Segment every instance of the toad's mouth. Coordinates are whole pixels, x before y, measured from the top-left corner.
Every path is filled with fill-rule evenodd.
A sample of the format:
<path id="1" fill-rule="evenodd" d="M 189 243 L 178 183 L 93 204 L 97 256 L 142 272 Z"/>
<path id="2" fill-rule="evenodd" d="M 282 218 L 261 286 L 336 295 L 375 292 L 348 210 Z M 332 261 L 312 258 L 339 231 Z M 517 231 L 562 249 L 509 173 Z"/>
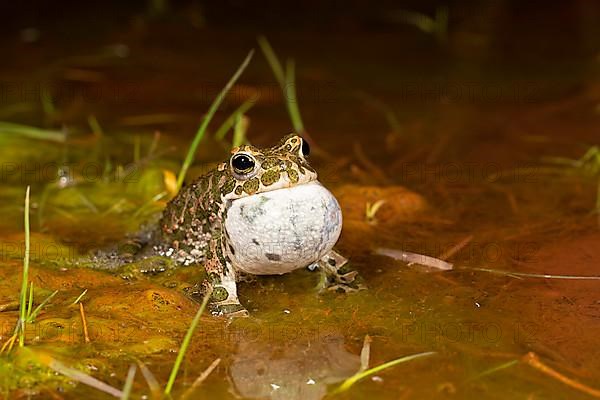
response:
<path id="1" fill-rule="evenodd" d="M 251 198 L 263 195 L 263 194 L 271 192 L 280 192 L 292 190 L 298 187 L 310 187 L 315 185 L 322 186 L 318 180 L 316 174 L 313 176 L 308 176 L 301 177 L 297 182 L 293 183 L 286 180 L 281 179 L 273 184 L 266 186 L 262 184 L 255 193 L 249 194 L 245 192 L 239 195 L 235 195 L 229 198 L 228 204 L 239 200 L 245 198 Z"/>

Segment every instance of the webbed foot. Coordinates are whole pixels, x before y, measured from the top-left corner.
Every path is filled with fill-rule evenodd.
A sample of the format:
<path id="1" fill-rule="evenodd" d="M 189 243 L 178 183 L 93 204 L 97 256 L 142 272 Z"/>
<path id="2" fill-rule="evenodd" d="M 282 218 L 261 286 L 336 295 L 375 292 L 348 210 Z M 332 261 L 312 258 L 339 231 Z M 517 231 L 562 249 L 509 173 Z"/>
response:
<path id="1" fill-rule="evenodd" d="M 212 291 L 211 297 L 208 304 L 209 312 L 214 316 L 239 317 L 248 317 L 249 313 L 245 308 L 238 300 L 235 285 L 232 290 L 229 284 L 229 288 L 222 284 L 212 284 L 207 281 L 188 288 L 186 295 L 198 303 L 202 303 L 204 297 L 207 291 Z"/>
<path id="2" fill-rule="evenodd" d="M 344 293 L 348 293 L 367 289 L 357 272 L 352 270 L 347 266 L 348 260 L 344 257 L 332 249 L 330 252 L 323 257 L 317 262 L 319 269 L 323 275 L 323 279 L 321 283 L 321 291 L 334 291 Z"/>

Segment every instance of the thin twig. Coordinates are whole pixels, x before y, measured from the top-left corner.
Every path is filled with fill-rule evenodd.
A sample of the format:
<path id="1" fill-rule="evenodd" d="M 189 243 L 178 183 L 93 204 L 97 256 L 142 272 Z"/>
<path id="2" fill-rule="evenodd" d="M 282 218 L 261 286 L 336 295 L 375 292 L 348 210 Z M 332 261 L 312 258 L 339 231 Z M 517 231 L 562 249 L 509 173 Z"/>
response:
<path id="1" fill-rule="evenodd" d="M 79 308 L 82 321 L 84 337 L 85 343 L 90 343 L 90 339 L 89 335 L 87 322 L 84 309 L 83 303 L 79 303 Z"/>
<path id="2" fill-rule="evenodd" d="M 206 379 L 218 365 L 221 361 L 221 359 L 217 357 L 211 364 L 203 373 L 201 373 L 191 386 L 191 387 L 187 389 L 181 397 L 180 400 L 184 400 L 190 397 L 193 393 Z"/>
<path id="3" fill-rule="evenodd" d="M 460 251 L 468 244 L 472 241 L 474 237 L 473 235 L 469 235 L 462 240 L 451 248 L 439 255 L 438 258 L 445 261 L 447 260 Z"/>
<path id="4" fill-rule="evenodd" d="M 531 352 L 522 357 L 522 361 L 528 365 L 549 376 L 575 389 L 600 399 L 600 390 L 588 386 L 572 379 L 560 373 L 549 366 L 543 363 L 535 353 Z"/>
<path id="5" fill-rule="evenodd" d="M 83 297 L 87 294 L 88 289 L 86 288 L 76 299 L 73 303 L 74 305 L 80 302 Z"/>
<path id="6" fill-rule="evenodd" d="M 465 270 L 485 272 L 507 276 L 536 278 L 549 279 L 576 280 L 600 280 L 600 276 L 589 276 L 567 275 L 536 274 L 534 273 L 525 273 L 509 271 L 492 269 L 482 268 L 460 267 L 456 267 L 456 269 Z"/>
<path id="7" fill-rule="evenodd" d="M 207 291 L 204 297 L 203 301 L 194 318 L 185 336 L 177 355 L 176 360 L 173 367 L 171 372 L 166 386 L 164 392 L 164 396 L 169 396 L 173 387 L 176 378 L 180 367 L 195 330 L 205 309 L 212 294 L 212 291 Z"/>

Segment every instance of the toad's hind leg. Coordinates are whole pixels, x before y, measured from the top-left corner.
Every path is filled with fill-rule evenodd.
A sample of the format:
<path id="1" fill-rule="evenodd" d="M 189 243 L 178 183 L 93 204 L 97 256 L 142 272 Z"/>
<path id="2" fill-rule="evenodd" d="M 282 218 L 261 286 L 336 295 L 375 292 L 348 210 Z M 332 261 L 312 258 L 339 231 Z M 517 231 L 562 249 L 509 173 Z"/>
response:
<path id="1" fill-rule="evenodd" d="M 211 250 L 205 262 L 205 267 L 207 274 L 207 279 L 202 285 L 208 290 L 212 290 L 210 302 L 210 307 L 212 315 L 220 315 L 236 317 L 239 316 L 248 316 L 248 311 L 240 304 L 237 293 L 236 276 L 235 271 L 228 257 L 223 255 L 221 239 L 211 241 L 210 246 Z"/>
<path id="2" fill-rule="evenodd" d="M 316 262 L 319 268 L 324 277 L 323 282 L 321 286 L 321 290 L 326 290 L 344 292 L 351 292 L 366 289 L 366 286 L 362 283 L 362 279 L 358 276 L 358 272 L 350 269 L 347 265 L 348 261 L 345 257 L 333 250 L 332 250 Z"/>

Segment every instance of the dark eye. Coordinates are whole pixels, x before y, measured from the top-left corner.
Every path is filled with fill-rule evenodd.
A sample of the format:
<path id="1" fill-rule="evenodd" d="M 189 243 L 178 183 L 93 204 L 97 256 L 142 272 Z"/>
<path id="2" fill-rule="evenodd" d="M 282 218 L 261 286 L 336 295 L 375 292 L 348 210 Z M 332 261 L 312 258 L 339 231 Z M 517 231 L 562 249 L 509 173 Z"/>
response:
<path id="1" fill-rule="evenodd" d="M 239 174 L 246 174 L 253 171 L 255 165 L 255 161 L 253 157 L 247 154 L 237 154 L 232 157 L 231 164 L 235 172 Z"/>
<path id="2" fill-rule="evenodd" d="M 309 155 L 310 153 L 310 147 L 308 143 L 305 139 L 302 139 L 302 143 L 301 148 L 302 153 L 305 157 Z"/>

